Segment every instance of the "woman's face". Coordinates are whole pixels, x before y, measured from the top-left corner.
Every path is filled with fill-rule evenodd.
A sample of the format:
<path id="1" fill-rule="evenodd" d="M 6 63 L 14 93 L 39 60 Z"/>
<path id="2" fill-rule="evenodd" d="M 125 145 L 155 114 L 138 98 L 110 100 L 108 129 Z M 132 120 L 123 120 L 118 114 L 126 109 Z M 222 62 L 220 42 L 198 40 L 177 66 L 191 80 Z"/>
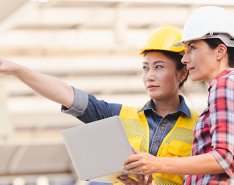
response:
<path id="1" fill-rule="evenodd" d="M 191 80 L 196 81 L 205 81 L 209 83 L 217 74 L 217 71 L 219 67 L 219 62 L 217 62 L 217 60 L 216 49 L 211 49 L 205 41 L 201 40 L 196 40 L 198 41 L 193 41 L 186 44 L 187 50 L 182 59 L 182 63 L 186 64 L 187 68 L 189 71 L 189 76 Z"/>
<path id="2" fill-rule="evenodd" d="M 179 83 L 185 79 L 186 75 L 182 75 L 182 73 L 177 71 L 176 68 L 176 61 L 166 57 L 165 55 L 159 52 L 149 52 L 144 56 L 143 65 L 143 79 L 145 87 L 149 96 L 150 97 L 155 100 L 167 99 L 171 97 L 178 96 Z"/>

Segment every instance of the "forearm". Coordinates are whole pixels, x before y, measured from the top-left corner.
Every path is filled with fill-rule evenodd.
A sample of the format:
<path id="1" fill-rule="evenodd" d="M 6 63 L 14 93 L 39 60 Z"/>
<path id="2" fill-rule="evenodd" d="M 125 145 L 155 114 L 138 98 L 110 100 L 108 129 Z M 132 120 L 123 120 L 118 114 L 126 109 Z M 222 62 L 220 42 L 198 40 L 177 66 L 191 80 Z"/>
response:
<path id="1" fill-rule="evenodd" d="M 213 174 L 224 173 L 223 169 L 220 166 L 213 156 L 211 154 L 207 153 L 208 154 L 204 154 L 195 156 L 186 157 L 178 158 L 180 157 L 174 158 L 170 158 L 166 157 L 158 158 L 155 162 L 155 166 L 161 166 L 157 169 L 155 169 L 155 171 L 161 173 L 180 174 L 195 174 L 193 175 L 202 174 Z M 158 162 L 159 164 L 156 163 Z"/>
<path id="2" fill-rule="evenodd" d="M 30 69 L 26 67 L 22 66 L 19 65 L 17 69 L 14 71 L 13 75 L 15 76 L 35 91 L 41 95 L 53 101 L 63 105 L 69 108 L 72 104 L 74 97 L 74 95 L 73 88 L 68 85 L 60 80 L 54 77 L 37 72 Z"/>

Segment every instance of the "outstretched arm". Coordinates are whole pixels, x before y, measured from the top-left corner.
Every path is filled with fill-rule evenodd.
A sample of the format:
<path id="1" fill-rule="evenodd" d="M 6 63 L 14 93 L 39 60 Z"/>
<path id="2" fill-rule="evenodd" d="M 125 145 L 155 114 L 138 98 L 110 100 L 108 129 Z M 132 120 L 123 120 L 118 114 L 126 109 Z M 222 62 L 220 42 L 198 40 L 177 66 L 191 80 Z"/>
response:
<path id="1" fill-rule="evenodd" d="M 12 75 L 16 77 L 35 91 L 46 98 L 70 108 L 73 102 L 74 96 L 73 88 L 60 80 L 54 77 L 37 72 L 19 64 L 3 59 L 0 59 L 0 73 Z"/>

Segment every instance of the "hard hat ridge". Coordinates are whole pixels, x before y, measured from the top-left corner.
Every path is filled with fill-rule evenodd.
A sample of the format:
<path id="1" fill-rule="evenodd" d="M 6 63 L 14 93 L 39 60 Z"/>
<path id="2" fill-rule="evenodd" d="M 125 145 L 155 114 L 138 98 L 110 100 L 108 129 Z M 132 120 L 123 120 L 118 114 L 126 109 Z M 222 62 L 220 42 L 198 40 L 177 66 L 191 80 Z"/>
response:
<path id="1" fill-rule="evenodd" d="M 143 54 L 145 51 L 150 50 L 160 50 L 174 52 L 181 53 L 179 52 L 184 52 L 185 48 L 184 46 L 179 46 L 181 47 L 175 46 L 174 47 L 174 43 L 178 42 L 181 40 L 182 36 L 181 30 L 179 28 L 169 25 L 161 25 L 155 30 L 153 32 L 150 36 L 144 47 L 140 49 L 140 53 Z"/>

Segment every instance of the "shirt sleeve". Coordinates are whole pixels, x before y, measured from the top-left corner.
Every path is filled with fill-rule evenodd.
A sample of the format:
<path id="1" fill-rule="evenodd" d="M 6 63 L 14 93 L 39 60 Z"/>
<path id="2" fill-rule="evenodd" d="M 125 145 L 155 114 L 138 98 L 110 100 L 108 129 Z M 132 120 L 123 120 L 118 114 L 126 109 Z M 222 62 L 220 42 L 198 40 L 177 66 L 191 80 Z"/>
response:
<path id="1" fill-rule="evenodd" d="M 95 96 L 91 95 L 88 94 L 78 89 L 74 88 L 74 100 L 72 105 L 69 109 L 64 106 L 62 106 L 61 111 L 65 113 L 69 114 L 77 118 L 85 123 L 87 123 L 95 121 L 113 116 L 118 115 L 119 115 L 122 105 L 121 104 L 113 103 L 109 103 L 103 100 L 98 100 Z"/>
<path id="2" fill-rule="evenodd" d="M 210 109 L 210 122 L 211 128 L 210 128 L 212 140 L 212 149 L 211 153 L 215 158 L 219 164 L 227 174 L 231 177 L 233 176 L 233 170 L 234 166 L 233 162 L 234 144 L 234 126 L 233 128 L 234 122 L 234 79 L 226 78 L 222 78 L 218 80 L 216 85 L 212 88 L 209 99 Z"/>
<path id="3" fill-rule="evenodd" d="M 73 87 L 74 93 L 74 100 L 72 105 L 69 109 L 66 107 L 62 105 L 61 110 L 64 113 L 69 114 L 75 117 L 77 117 L 83 115 L 88 105 L 88 94 L 78 89 L 74 88 Z"/>

